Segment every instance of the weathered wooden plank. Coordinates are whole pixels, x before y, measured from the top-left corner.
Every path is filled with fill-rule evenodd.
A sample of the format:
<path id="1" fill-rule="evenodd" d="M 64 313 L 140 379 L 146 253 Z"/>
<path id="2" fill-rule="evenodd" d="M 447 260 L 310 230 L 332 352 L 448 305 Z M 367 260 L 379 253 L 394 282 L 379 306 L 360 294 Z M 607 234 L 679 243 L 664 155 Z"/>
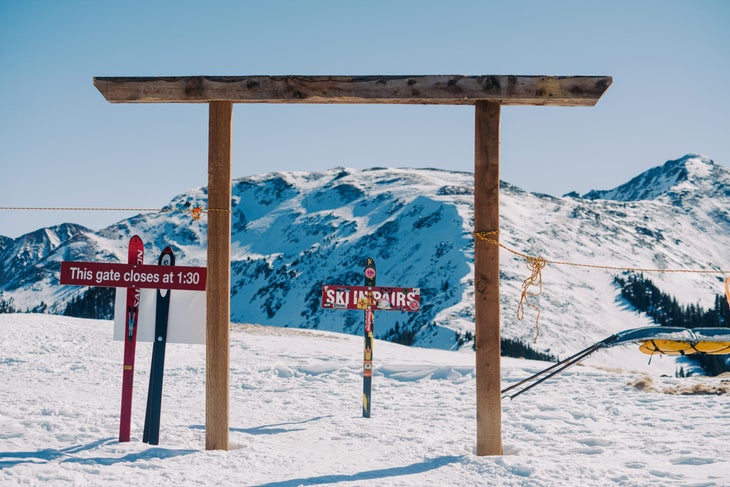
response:
<path id="1" fill-rule="evenodd" d="M 501 420 L 500 326 L 500 302 L 499 247 L 479 238 L 474 241 L 475 324 L 475 346 L 477 405 L 477 455 L 502 455 Z M 475 108 L 475 161 L 474 184 L 474 224 L 477 231 L 494 232 L 494 239 L 499 241 L 499 142 L 500 104 L 493 102 L 478 102 Z"/>
<path id="2" fill-rule="evenodd" d="M 473 105 L 479 101 L 491 101 L 506 105 L 589 106 L 595 104 L 612 82 L 610 76 L 531 76 L 497 75 L 464 76 L 458 75 L 427 75 L 405 76 L 188 76 L 166 77 L 94 77 L 94 85 L 110 103 L 205 103 L 213 101 L 227 101 L 236 103 L 359 104 L 422 104 Z"/>
<path id="3" fill-rule="evenodd" d="M 593 106 L 613 81 L 609 76 L 436 76 L 191 76 L 169 77 L 94 77 L 94 84 L 108 101 L 115 103 L 210 103 L 209 208 L 219 210 L 209 214 L 207 313 L 208 333 L 207 338 L 206 449 L 228 449 L 228 342 L 230 267 L 230 148 L 232 103 L 391 104 L 423 104 L 476 105 L 475 164 L 475 228 L 480 231 L 494 231 L 498 239 L 499 221 L 499 123 L 500 105 Z M 477 455 L 502 455 L 500 379 L 499 255 L 497 247 L 480 240 L 475 240 L 475 304 L 477 395 Z"/>
<path id="4" fill-rule="evenodd" d="M 206 295 L 206 450 L 228 450 L 229 414 L 229 365 L 230 279 L 231 203 L 231 152 L 232 104 L 225 102 L 211 102 L 209 108 L 208 217 L 208 239 L 207 262 L 208 273 Z"/>

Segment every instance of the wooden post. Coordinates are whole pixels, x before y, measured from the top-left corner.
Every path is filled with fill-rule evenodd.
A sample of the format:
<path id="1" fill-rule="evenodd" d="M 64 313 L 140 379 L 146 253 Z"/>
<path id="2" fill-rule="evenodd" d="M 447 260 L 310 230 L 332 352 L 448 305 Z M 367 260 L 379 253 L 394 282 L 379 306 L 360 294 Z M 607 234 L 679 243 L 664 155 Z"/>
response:
<path id="1" fill-rule="evenodd" d="M 208 270 L 207 306 L 207 334 L 206 449 L 228 449 L 228 390 L 230 287 L 230 148 L 232 103 L 432 104 L 476 106 L 475 169 L 475 230 L 499 232 L 499 122 L 501 105 L 578 106 L 593 106 L 612 83 L 612 78 L 605 76 L 425 75 L 403 76 L 175 76 L 153 77 L 94 77 L 94 84 L 108 102 L 116 103 L 210 103 Z M 475 240 L 477 415 L 477 455 L 502 455 L 501 434 L 499 280 L 499 255 L 497 246 L 479 239 Z"/>
<path id="2" fill-rule="evenodd" d="M 231 180 L 231 133 L 232 103 L 223 101 L 209 102 L 208 218 L 207 280 L 206 301 L 206 450 L 228 450 L 229 410 L 229 347 L 230 291 Z"/>
<path id="3" fill-rule="evenodd" d="M 474 243 L 475 251 L 475 331 L 477 410 L 477 455 L 502 455 L 501 418 L 500 329 L 499 246 L 477 238 Z M 476 231 L 495 232 L 493 238 L 499 241 L 499 138 L 500 106 L 498 102 L 480 102 L 475 105 L 474 225 Z"/>

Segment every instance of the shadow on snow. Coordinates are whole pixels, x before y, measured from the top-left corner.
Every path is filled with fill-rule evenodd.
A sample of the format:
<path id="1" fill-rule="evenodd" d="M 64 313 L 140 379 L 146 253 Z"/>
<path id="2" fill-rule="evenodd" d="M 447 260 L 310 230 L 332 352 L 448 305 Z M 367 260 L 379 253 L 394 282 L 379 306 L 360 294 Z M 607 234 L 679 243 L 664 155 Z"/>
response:
<path id="1" fill-rule="evenodd" d="M 288 422 L 258 426 L 250 428 L 238 428 L 232 427 L 228 429 L 231 432 L 243 433 L 253 435 L 271 435 L 299 431 L 303 430 L 303 428 L 286 428 L 286 426 L 294 426 L 316 421 L 332 417 L 332 415 L 320 416 L 296 422 Z M 198 429 L 205 430 L 205 425 L 195 425 L 190 427 L 192 429 Z"/>
<path id="2" fill-rule="evenodd" d="M 190 454 L 198 450 L 177 450 L 161 448 L 150 448 L 140 452 L 127 454 L 121 457 L 97 457 L 77 458 L 72 455 L 86 451 L 90 451 L 106 444 L 116 443 L 116 438 L 106 438 L 83 445 L 77 445 L 61 449 L 45 449 L 27 452 L 0 452 L 0 469 L 9 468 L 23 463 L 40 464 L 57 460 L 61 462 L 88 464 L 112 465 L 118 463 L 131 462 L 156 458 L 161 459 Z"/>
<path id="3" fill-rule="evenodd" d="M 314 477 L 293 479 L 262 484 L 256 487 L 292 487 L 302 485 L 311 485 L 368 480 L 381 479 L 389 477 L 418 474 L 437 469 L 450 464 L 458 462 L 463 458 L 459 456 L 443 456 L 404 466 L 379 469 L 366 471 L 353 474 L 329 475 L 325 475 Z"/>

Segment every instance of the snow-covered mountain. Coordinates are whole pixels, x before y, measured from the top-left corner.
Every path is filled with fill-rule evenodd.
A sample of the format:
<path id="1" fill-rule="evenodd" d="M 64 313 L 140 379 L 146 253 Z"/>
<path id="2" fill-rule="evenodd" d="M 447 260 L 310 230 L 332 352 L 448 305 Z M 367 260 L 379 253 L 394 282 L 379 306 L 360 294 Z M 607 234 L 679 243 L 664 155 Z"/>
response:
<path id="1" fill-rule="evenodd" d="M 377 285 L 421 287 L 422 309 L 417 313 L 381 312 L 375 316 L 376 336 L 415 345 L 451 349 L 473 328 L 473 174 L 432 169 L 335 169 L 323 172 L 279 172 L 238 179 L 233 182 L 231 309 L 232 321 L 361 333 L 362 312 L 320 309 L 322 284 L 362 284 L 365 257 L 373 256 L 378 267 Z M 645 172 L 618 188 L 560 197 L 530 193 L 503 182 L 500 195 L 501 243 L 517 252 L 549 259 L 543 274 L 543 295 L 530 298 L 541 310 L 536 348 L 562 356 L 621 329 L 650 324 L 646 318 L 628 309 L 611 280 L 621 269 L 606 269 L 599 266 L 656 269 L 728 269 L 726 249 L 730 246 L 730 171 L 701 155 L 688 155 Z M 161 248 L 172 245 L 179 265 L 206 265 L 206 217 L 194 222 L 189 209 L 207 204 L 205 186 L 177 195 L 161 212 L 138 215 L 97 232 L 70 224 L 37 231 L 14 240 L 0 237 L 0 299 L 11 299 L 19 310 L 36 308 L 42 300 L 50 313 L 61 313 L 69 300 L 84 290 L 58 284 L 60 261 L 120 261 L 126 258 L 127 239 L 138 233 L 146 243 L 147 262 L 154 262 Z M 536 332 L 536 310 L 527 306 L 524 322 L 516 319 L 521 284 L 529 275 L 523 259 L 505 250 L 501 254 L 501 307 L 503 336 L 532 342 Z M 664 291 L 677 297 L 680 303 L 711 306 L 716 294 L 724 292 L 722 274 L 659 273 L 649 276 Z M 550 261 L 596 265 L 587 267 L 559 264 Z"/>
<path id="2" fill-rule="evenodd" d="M 699 155 L 688 155 L 682 158 L 666 162 L 664 165 L 653 168 L 641 174 L 630 181 L 614 189 L 605 191 L 591 191 L 582 197 L 589 199 L 605 199 L 621 201 L 628 201 L 651 200 L 663 197 L 676 201 L 684 200 L 688 198 L 725 197 L 730 196 L 730 173 L 723 167 L 713 163 L 710 159 Z"/>
<path id="3" fill-rule="evenodd" d="M 35 283 L 39 278 L 39 269 L 37 265 L 62 245 L 77 236 L 90 232 L 90 230 L 79 225 L 65 223 L 57 226 L 37 230 L 14 240 L 6 237 L 0 238 L 0 258 L 2 262 L 0 269 L 0 280 L 5 288 L 13 289 Z"/>

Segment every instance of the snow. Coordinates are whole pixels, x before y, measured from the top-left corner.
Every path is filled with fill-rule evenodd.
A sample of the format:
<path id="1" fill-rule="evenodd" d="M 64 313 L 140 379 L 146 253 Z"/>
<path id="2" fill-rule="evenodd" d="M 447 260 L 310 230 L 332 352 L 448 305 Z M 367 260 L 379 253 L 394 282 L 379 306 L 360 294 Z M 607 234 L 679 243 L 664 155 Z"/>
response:
<path id="1" fill-rule="evenodd" d="M 608 349 L 516 399 L 503 401 L 502 417 L 504 456 L 480 457 L 475 455 L 476 421 L 474 352 L 425 349 L 376 341 L 374 352 L 372 419 L 361 418 L 362 337 L 335 333 L 249 325 L 232 325 L 230 352 L 230 451 L 205 451 L 205 346 L 170 343 L 167 347 L 160 444 L 154 447 L 141 442 L 151 346 L 139 342 L 137 352 L 131 443 L 117 443 L 123 344 L 112 340 L 113 322 L 46 315 L 0 314 L 3 343 L 0 365 L 0 485 L 142 485 L 289 486 L 304 485 L 459 486 L 470 485 L 533 486 L 576 485 L 585 486 L 728 485 L 730 466 L 726 459 L 730 402 L 715 390 L 728 390 L 727 378 L 679 379 L 636 371 L 616 355 L 622 348 Z M 506 358 L 501 360 L 504 386 L 546 367 L 546 363 Z M 634 348 L 628 347 L 623 352 L 648 359 Z"/>
<path id="2" fill-rule="evenodd" d="M 378 285 L 419 286 L 425 304 L 418 313 L 383 313 L 376 337 L 397 336 L 419 346 L 447 349 L 472 348 L 474 328 L 473 174 L 433 169 L 376 168 L 363 170 L 336 168 L 320 172 L 274 172 L 234 180 L 232 188 L 231 315 L 233 320 L 358 334 L 359 315 L 319 310 L 322 284 L 361 284 L 364 258 L 373 257 L 378 265 Z M 717 294 L 722 296 L 730 234 L 730 170 L 702 156 L 691 154 L 649 170 L 610 192 L 616 200 L 606 199 L 608 192 L 593 192 L 592 198 L 556 197 L 524 191 L 503 181 L 500 187 L 500 242 L 509 249 L 500 251 L 500 308 L 504 338 L 524 341 L 540 351 L 564 357 L 619 330 L 650 325 L 645 316 L 627 309 L 613 278 L 627 268 L 662 270 L 709 270 L 716 274 L 655 272 L 645 275 L 663 292 L 676 298 L 679 304 L 713 308 Z M 207 206 L 207 188 L 201 187 L 176 195 L 162 211 L 139 215 L 96 232 L 73 225 L 53 227 L 62 244 L 54 248 L 41 230 L 9 242 L 0 254 L 0 299 L 12 300 L 16 309 L 62 314 L 71 299 L 80 297 L 87 289 L 58 285 L 58 269 L 60 261 L 99 262 L 126 261 L 128 239 L 136 233 L 144 240 L 149 262 L 168 244 L 174 249 L 178 265 L 204 266 L 206 262 L 207 216 L 194 222 L 189 209 Z M 545 258 L 542 295 L 530 299 L 540 310 L 538 342 L 533 343 L 537 310 L 528 306 L 523 321 L 515 319 L 523 282 L 531 274 L 519 254 Z M 609 269 L 590 269 L 566 263 L 605 266 Z M 686 183 L 694 186 L 692 192 L 681 186 Z"/>

